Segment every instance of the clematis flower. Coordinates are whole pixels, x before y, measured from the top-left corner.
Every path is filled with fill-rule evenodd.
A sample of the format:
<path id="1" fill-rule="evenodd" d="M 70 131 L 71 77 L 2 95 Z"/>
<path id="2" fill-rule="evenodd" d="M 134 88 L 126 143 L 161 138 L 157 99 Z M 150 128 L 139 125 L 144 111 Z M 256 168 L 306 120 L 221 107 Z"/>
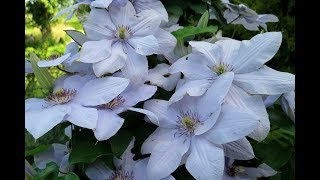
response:
<path id="1" fill-rule="evenodd" d="M 169 72 L 172 73 L 182 72 L 188 80 L 177 89 L 170 99 L 171 103 L 178 101 L 186 94 L 192 96 L 199 96 L 206 92 L 216 78 L 227 72 L 234 72 L 234 79 L 229 93 L 226 97 L 226 103 L 230 103 L 249 111 L 254 111 L 260 118 L 260 124 L 256 130 L 250 137 L 261 142 L 267 135 L 270 128 L 270 123 L 268 117 L 261 95 L 275 95 L 289 92 L 294 89 L 294 75 L 287 73 L 274 70 L 264 65 L 268 61 L 275 55 L 280 46 L 282 36 L 280 32 L 269 32 L 261 34 L 255 36 L 249 40 L 242 41 L 232 40 L 221 40 L 213 44 L 206 42 L 200 42 L 192 41 L 188 43 L 192 46 L 192 53 L 185 57 L 180 59 L 171 66 Z M 255 95 L 255 97 L 250 96 Z"/>
<path id="2" fill-rule="evenodd" d="M 224 175 L 222 179 L 223 180 L 248 180 L 255 179 L 263 177 L 268 177 L 273 176 L 278 173 L 266 164 L 264 163 L 260 165 L 256 168 L 250 167 L 237 166 L 233 165 L 234 160 L 232 159 L 226 158 L 226 165 Z"/>
<path id="3" fill-rule="evenodd" d="M 137 13 L 139 13 L 145 10 L 153 10 L 157 12 L 161 17 L 161 18 L 164 22 L 168 22 L 168 14 L 164 6 L 161 2 L 160 0 L 131 0 L 132 3 Z"/>
<path id="4" fill-rule="evenodd" d="M 146 101 L 144 105 L 144 109 L 149 110 L 155 114 L 158 118 L 148 117 L 151 122 L 159 126 L 146 140 L 141 147 L 141 154 L 151 154 L 147 167 L 147 174 L 149 179 L 157 180 L 165 177 L 175 171 L 182 161 L 185 161 L 185 165 L 187 169 L 195 179 L 221 179 L 223 174 L 224 164 L 224 152 L 222 144 L 237 141 L 253 131 L 258 126 L 258 117 L 239 110 L 235 107 L 230 105 L 221 105 L 232 83 L 233 77 L 233 72 L 228 72 L 218 78 L 203 96 L 197 97 L 186 96 L 180 101 L 170 105 L 168 101 L 157 99 Z"/>
<path id="5" fill-rule="evenodd" d="M 247 29 L 253 31 L 258 31 L 259 29 L 258 27 L 260 26 L 266 30 L 267 32 L 267 27 L 266 23 L 269 22 L 278 22 L 279 20 L 275 15 L 269 14 L 263 14 L 259 15 L 254 11 L 243 4 L 236 5 L 229 2 L 225 2 L 224 4 L 227 9 L 224 13 L 224 17 L 227 21 L 227 23 L 237 24 L 241 24 Z"/>
<path id="6" fill-rule="evenodd" d="M 167 91 L 171 91 L 175 88 L 177 83 L 180 78 L 180 73 L 170 74 L 169 72 L 169 68 L 170 66 L 164 63 L 160 64 L 159 64 L 154 68 L 149 70 L 149 72 L 145 80 L 150 82 L 150 84 L 158 86 L 166 90 Z"/>
<path id="7" fill-rule="evenodd" d="M 161 21 L 161 16 L 153 10 L 145 10 L 137 14 L 132 4 L 129 2 L 123 7 L 110 6 L 108 11 L 105 9 L 92 9 L 87 21 L 83 25 L 89 40 L 83 44 L 80 54 L 80 61 L 86 63 L 93 63 L 93 68 L 94 72 L 98 77 L 106 73 L 113 73 L 120 69 L 124 72 L 126 78 L 134 78 L 139 79 L 144 73 L 148 71 L 148 64 L 146 55 L 159 54 L 171 51 L 175 47 L 176 39 L 170 33 L 159 28 Z"/>
<path id="8" fill-rule="evenodd" d="M 78 126 L 90 129 L 95 129 L 98 117 L 98 113 L 96 109 L 87 106 L 94 106 L 108 102 L 119 95 L 119 91 L 123 91 L 129 83 L 129 80 L 117 77 L 108 77 L 96 79 L 94 76 L 83 76 L 76 75 L 68 77 L 64 76 L 57 80 L 53 93 L 48 96 L 44 99 L 36 98 L 30 98 L 25 101 L 25 127 L 32 135 L 36 140 L 65 119 Z"/>
<path id="9" fill-rule="evenodd" d="M 98 110 L 98 118 L 96 127 L 93 131 L 95 136 L 99 141 L 106 140 L 115 135 L 124 123 L 124 119 L 117 115 L 128 110 L 146 114 L 152 115 L 152 113 L 146 110 L 139 108 L 132 107 L 139 102 L 144 101 L 152 97 L 156 91 L 158 87 L 150 85 L 142 84 L 137 85 L 137 84 L 130 83 L 125 90 L 121 91 L 119 95 L 107 102 L 103 104 L 101 104 L 96 107 Z"/>
<path id="10" fill-rule="evenodd" d="M 36 166 L 40 169 L 44 169 L 46 168 L 46 164 L 52 162 L 56 163 L 59 167 L 59 176 L 62 176 L 73 170 L 73 166 L 69 164 L 69 158 L 70 152 L 67 146 L 67 145 L 55 143 L 53 143 L 48 149 L 43 152 L 34 155 L 34 161 Z"/>
<path id="11" fill-rule="evenodd" d="M 124 152 L 121 157 L 121 159 L 116 159 L 118 158 L 114 157 L 113 161 L 116 168 L 114 172 L 106 166 L 103 162 L 99 161 L 89 165 L 85 172 L 86 175 L 92 180 L 114 180 L 118 179 L 127 180 L 147 180 L 146 173 L 146 168 L 149 157 L 141 160 L 133 161 L 134 154 L 130 152 L 134 145 L 134 137 L 133 139 L 130 143 L 127 148 Z M 168 177 L 161 179 L 164 180 L 175 180 L 174 176 L 169 175 Z"/>

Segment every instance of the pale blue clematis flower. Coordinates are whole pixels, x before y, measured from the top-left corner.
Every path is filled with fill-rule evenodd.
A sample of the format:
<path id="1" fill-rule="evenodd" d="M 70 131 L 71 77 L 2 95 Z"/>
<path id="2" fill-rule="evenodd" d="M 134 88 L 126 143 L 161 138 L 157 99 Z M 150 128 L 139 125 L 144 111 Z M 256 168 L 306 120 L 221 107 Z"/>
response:
<path id="1" fill-rule="evenodd" d="M 261 118 L 259 127 L 249 136 L 258 141 L 262 141 L 267 135 L 270 129 L 270 124 L 266 110 L 262 99 L 260 95 L 275 95 L 289 92 L 294 90 L 294 75 L 287 73 L 274 70 L 264 65 L 268 61 L 275 55 L 281 44 L 282 36 L 280 32 L 268 32 L 254 36 L 249 40 L 240 41 L 234 40 L 221 40 L 213 44 L 206 42 L 200 42 L 192 41 L 189 43 L 192 47 L 192 53 L 185 57 L 180 59 L 170 67 L 170 73 L 182 72 L 186 80 L 176 91 L 170 99 L 172 103 L 180 100 L 186 94 L 192 96 L 200 96 L 210 87 L 214 79 L 227 72 L 234 72 L 234 79 L 229 93 L 226 97 L 226 102 L 240 107 L 246 110 L 255 112 Z M 250 97 L 257 94 L 258 96 Z"/>
<path id="2" fill-rule="evenodd" d="M 113 99 L 103 104 L 100 104 L 96 107 L 98 111 L 98 117 L 97 124 L 94 130 L 94 134 L 97 140 L 101 141 L 108 139 L 117 133 L 124 123 L 124 119 L 117 115 L 128 110 L 146 114 L 153 116 L 152 112 L 139 108 L 134 108 L 133 106 L 142 101 L 144 101 L 150 98 L 156 93 L 157 87 L 155 86 L 143 84 L 144 83 L 136 84 L 130 83 L 123 91 L 119 91 L 119 95 Z"/>
<path id="3" fill-rule="evenodd" d="M 69 77 L 63 76 L 57 80 L 52 94 L 50 94 L 46 99 L 34 98 L 30 98 L 25 101 L 25 126 L 29 133 L 31 133 L 34 138 L 37 139 L 53 128 L 55 126 L 64 120 L 67 120 L 76 125 L 84 128 L 93 129 L 96 127 L 98 116 L 97 110 L 87 106 L 94 106 L 108 102 L 118 96 L 120 92 L 124 90 L 129 83 L 129 80 L 117 77 L 108 77 L 96 79 L 94 76 L 87 75 L 87 76 L 74 75 Z"/>
<path id="4" fill-rule="evenodd" d="M 227 22 L 228 23 L 235 24 L 239 24 L 243 25 L 246 29 L 253 31 L 258 31 L 260 25 L 266 31 L 267 31 L 267 27 L 266 23 L 271 22 L 278 22 L 279 20 L 275 15 L 269 14 L 258 14 L 254 11 L 248 7 L 243 4 L 236 5 L 231 3 L 228 1 L 222 1 L 226 8 L 228 8 L 224 11 L 223 15 Z M 212 10 L 210 13 L 210 19 L 216 19 L 216 17 L 213 12 Z"/>
<path id="5" fill-rule="evenodd" d="M 135 141 L 134 137 L 133 139 L 130 143 L 127 148 L 124 152 L 121 157 L 121 159 L 114 157 L 113 161 L 116 168 L 115 171 L 112 170 L 107 167 L 103 162 L 99 161 L 96 162 L 89 165 L 85 172 L 86 175 L 92 180 L 115 180 L 119 179 L 124 180 L 148 180 L 146 176 L 146 169 L 149 158 L 147 158 L 140 160 L 135 161 L 133 160 L 134 154 L 131 153 L 131 150 L 134 146 L 134 139 Z M 162 179 L 163 180 L 175 180 L 174 176 L 169 175 L 169 176 Z"/>
<path id="6" fill-rule="evenodd" d="M 161 16 L 153 10 L 145 10 L 137 14 L 131 2 L 129 2 L 123 7 L 110 6 L 108 10 L 104 9 L 92 9 L 87 20 L 83 25 L 89 40 L 83 44 L 80 54 L 80 61 L 86 63 L 93 63 L 93 68 L 94 72 L 98 77 L 106 73 L 113 73 L 120 69 L 122 70 L 126 78 L 140 79 L 148 70 L 148 64 L 146 55 L 156 54 L 160 54 L 171 51 L 175 47 L 176 39 L 170 33 L 159 28 L 161 21 Z"/>
<path id="7" fill-rule="evenodd" d="M 255 180 L 258 178 L 265 177 L 269 177 L 273 176 L 278 173 L 277 172 L 271 168 L 271 167 L 264 163 L 255 168 L 253 167 L 249 167 L 237 166 L 233 165 L 234 160 L 232 159 L 226 158 L 226 165 L 224 174 L 222 180 Z"/>
<path id="8" fill-rule="evenodd" d="M 243 138 L 254 130 L 258 124 L 258 116 L 241 111 L 236 107 L 229 105 L 221 105 L 232 83 L 233 77 L 233 72 L 229 72 L 222 75 L 217 79 L 204 95 L 197 97 L 186 96 L 180 101 L 170 105 L 168 101 L 157 99 L 146 101 L 144 105 L 144 109 L 149 110 L 157 116 L 157 120 L 150 116 L 148 117 L 151 122 L 159 126 L 146 140 L 141 147 L 141 154 L 151 154 L 147 167 L 147 174 L 149 179 L 156 180 L 167 176 L 173 172 L 181 163 L 184 158 L 187 169 L 195 179 L 221 179 L 223 174 L 224 164 L 224 152 L 222 144 L 236 141 Z"/>
<path id="9" fill-rule="evenodd" d="M 68 172 L 72 171 L 74 167 L 72 167 L 74 166 L 69 164 L 69 159 L 70 151 L 67 146 L 67 145 L 55 143 L 53 143 L 48 149 L 43 152 L 34 155 L 34 161 L 36 166 L 40 169 L 44 169 L 46 168 L 46 164 L 52 162 L 56 163 L 59 167 L 59 176 L 63 176 L 67 174 Z"/>

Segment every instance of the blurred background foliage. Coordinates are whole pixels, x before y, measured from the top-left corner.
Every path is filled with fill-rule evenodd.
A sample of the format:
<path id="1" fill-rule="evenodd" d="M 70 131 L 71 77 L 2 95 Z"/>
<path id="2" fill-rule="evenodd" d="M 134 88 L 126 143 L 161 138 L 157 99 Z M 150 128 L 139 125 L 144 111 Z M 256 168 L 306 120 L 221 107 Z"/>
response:
<path id="1" fill-rule="evenodd" d="M 63 30 L 73 29 L 84 32 L 77 16 L 66 22 L 64 20 L 67 14 L 53 21 L 49 21 L 58 11 L 72 4 L 74 4 L 75 0 L 30 0 L 25 2 L 25 17 L 26 21 L 25 28 L 25 56 L 28 60 L 30 52 L 34 53 L 41 59 L 49 59 L 63 54 L 67 43 L 73 41 Z M 271 124 L 271 131 L 267 138 L 262 142 L 258 143 L 249 139 L 254 149 L 256 158 L 249 161 L 236 161 L 237 164 L 245 166 L 257 166 L 264 161 L 279 173 L 274 177 L 262 179 L 285 180 L 291 180 L 295 178 L 295 141 L 295 132 L 294 125 L 290 119 L 285 116 L 280 107 L 279 102 L 267 109 Z M 279 22 L 275 23 L 268 23 L 268 31 L 281 31 L 283 35 L 282 43 L 280 49 L 274 58 L 266 64 L 270 67 L 280 71 L 295 73 L 295 0 L 229 0 L 236 4 L 244 4 L 254 10 L 259 14 L 274 14 L 279 18 Z M 189 0 L 162 0 L 169 14 L 180 17 L 178 23 L 183 26 L 196 26 L 201 16 L 210 7 L 203 1 L 199 0 L 195 1 Z M 53 142 L 66 142 L 66 137 L 61 135 L 64 130 L 65 125 L 60 125 L 35 142 L 31 135 L 27 131 L 25 138 L 26 141 L 25 146 L 26 152 L 31 154 L 35 151 L 43 149 L 49 144 Z M 248 39 L 261 32 L 257 31 L 248 31 L 241 25 L 231 25 L 224 26 L 216 20 L 209 20 L 208 25 L 216 25 L 222 32 L 222 37 L 231 37 L 235 39 L 242 40 Z M 38 97 L 44 97 L 48 93 L 48 89 L 42 89 L 32 73 L 25 76 L 25 98 Z M 144 140 L 155 128 L 146 123 L 142 123 L 140 128 L 133 128 L 134 129 L 139 129 L 143 128 L 149 131 L 141 132 L 131 131 L 137 139 L 136 146 L 140 146 Z M 193 179 L 187 172 L 184 167 L 181 167 L 172 174 L 178 179 Z M 124 128 L 132 128 L 135 120 L 140 120 L 143 116 L 130 114 L 130 121 L 126 121 Z M 65 73 L 54 67 L 48 69 L 55 79 Z M 195 36 L 197 40 L 210 38 L 213 34 L 207 33 Z M 170 97 L 170 93 L 166 92 L 159 88 L 159 92 L 154 96 Z M 32 162 L 32 156 L 25 155 L 28 161 Z M 139 147 L 135 147 L 137 153 L 139 153 Z M 211 2 L 216 2 L 221 0 L 211 0 Z"/>

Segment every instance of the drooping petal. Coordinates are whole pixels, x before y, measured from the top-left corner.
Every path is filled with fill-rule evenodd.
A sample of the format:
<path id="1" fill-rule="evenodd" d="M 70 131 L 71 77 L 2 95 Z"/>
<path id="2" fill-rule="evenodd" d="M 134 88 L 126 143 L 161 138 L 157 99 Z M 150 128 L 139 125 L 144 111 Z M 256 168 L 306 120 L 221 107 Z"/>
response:
<path id="1" fill-rule="evenodd" d="M 189 43 L 192 47 L 192 51 L 194 52 L 198 52 L 204 55 L 210 64 L 211 67 L 216 65 L 219 64 L 222 56 L 221 50 L 222 50 L 218 45 L 202 41 L 190 41 Z"/>
<path id="2" fill-rule="evenodd" d="M 259 17 L 258 18 L 257 21 L 264 22 L 264 23 L 271 22 L 278 22 L 279 20 L 277 17 L 277 16 L 270 14 L 261 14 L 257 16 Z"/>
<path id="3" fill-rule="evenodd" d="M 85 174 L 92 180 L 103 180 L 107 179 L 112 175 L 113 171 L 108 168 L 102 161 L 97 161 L 99 162 L 95 162 L 91 164 L 90 163 L 85 172 Z"/>
<path id="4" fill-rule="evenodd" d="M 231 159 L 244 160 L 249 160 L 255 157 L 252 147 L 249 141 L 245 138 L 242 138 L 238 140 L 221 145 L 223 146 L 225 156 L 231 158 Z"/>
<path id="5" fill-rule="evenodd" d="M 158 144 L 164 142 L 171 141 L 175 136 L 175 132 L 171 129 L 158 127 L 144 142 L 141 147 L 141 153 L 143 154 L 147 154 L 151 153 L 154 147 Z"/>
<path id="6" fill-rule="evenodd" d="M 94 130 L 94 134 L 98 141 L 101 141 L 106 140 L 115 135 L 122 126 L 124 122 L 124 119 L 120 117 L 116 114 L 106 110 L 99 110 L 98 113 L 98 119 L 97 124 Z"/>
<path id="7" fill-rule="evenodd" d="M 235 76 L 234 83 L 235 84 L 243 89 L 247 92 L 251 94 L 258 94 L 275 95 L 285 93 L 294 90 L 295 84 L 295 76 L 292 74 L 284 72 L 280 72 L 272 69 L 266 66 L 263 66 L 263 67 L 256 71 L 250 73 L 242 74 L 238 74 Z"/>
<path id="8" fill-rule="evenodd" d="M 150 81 L 150 84 L 158 86 L 166 90 L 167 91 L 172 91 L 175 87 L 176 86 L 178 81 L 180 78 L 180 73 L 169 74 L 169 68 L 170 66 L 164 63 L 160 64 L 158 64 L 155 68 L 151 69 L 149 69 L 148 75 L 146 81 Z M 166 76 L 164 75 L 168 75 L 168 77 Z"/>
<path id="9" fill-rule="evenodd" d="M 295 122 L 295 91 L 290 91 L 290 92 L 283 94 L 283 95 L 280 100 L 281 106 L 283 111 L 290 117 L 293 122 Z"/>
<path id="10" fill-rule="evenodd" d="M 215 179 L 221 179 L 223 174 L 224 166 L 224 153 L 222 148 L 211 143 L 205 139 L 200 137 L 194 137 L 191 142 L 191 152 L 186 162 L 186 168 L 192 176 L 196 179 L 202 180 Z"/>
<path id="11" fill-rule="evenodd" d="M 71 111 L 66 118 L 67 120 L 76 125 L 82 127 L 90 129 L 94 129 L 96 126 L 98 118 L 98 113 L 96 109 L 94 108 L 83 107 L 83 106 L 73 103 L 70 104 L 71 108 Z"/>
<path id="12" fill-rule="evenodd" d="M 208 131 L 204 134 L 205 138 L 209 140 L 211 142 L 217 144 L 222 144 L 230 142 L 235 141 L 244 137 L 250 133 L 258 126 L 259 118 L 253 114 L 249 114 L 236 107 L 228 105 L 224 105 L 223 104 L 221 113 L 217 121 L 214 125 L 213 128 Z"/>
<path id="13" fill-rule="evenodd" d="M 135 52 L 131 47 L 127 47 L 127 58 L 125 62 L 125 65 L 121 70 L 125 78 L 129 78 L 132 83 L 140 84 L 138 83 L 144 83 L 147 75 L 148 73 L 148 61 L 146 57 Z"/>
<path id="14" fill-rule="evenodd" d="M 124 52 L 121 43 L 114 43 L 111 48 L 111 56 L 101 61 L 97 62 L 92 65 L 95 75 L 99 77 L 107 73 L 113 73 L 116 71 L 117 71 L 122 68 L 125 64 L 125 60 L 127 57 L 127 56 Z"/>
<path id="15" fill-rule="evenodd" d="M 190 140 L 183 137 L 179 137 L 177 136 L 170 141 L 157 142 L 159 143 L 153 148 L 147 167 L 147 173 L 148 179 L 159 179 L 164 178 L 168 176 L 174 171 L 177 169 L 180 164 L 182 156 L 188 151 L 190 144 Z"/>
<path id="16" fill-rule="evenodd" d="M 86 63 L 93 63 L 101 61 L 107 59 L 111 54 L 111 43 L 113 42 L 107 39 L 102 39 L 104 40 L 96 41 L 88 41 L 84 43 L 80 52 L 80 61 Z"/>
<path id="17" fill-rule="evenodd" d="M 211 78 L 216 76 L 215 74 L 207 65 L 199 63 L 199 62 L 201 62 L 200 58 L 198 62 L 193 58 L 189 58 L 187 61 L 185 57 L 182 58 L 179 59 L 179 60 L 172 64 L 169 70 L 169 72 L 173 74 L 174 73 L 182 72 L 184 75 L 186 77 L 192 80 L 205 79 Z"/>
<path id="18" fill-rule="evenodd" d="M 159 52 L 159 47 L 157 39 L 152 35 L 147 35 L 149 36 L 139 37 L 135 37 L 128 39 L 128 43 L 132 46 L 134 47 L 136 53 L 143 55 L 151 55 L 156 53 Z"/>
<path id="19" fill-rule="evenodd" d="M 159 51 L 155 54 L 165 54 L 169 53 L 173 51 L 176 45 L 177 41 L 176 39 L 171 33 L 159 28 L 155 33 L 154 35 L 157 40 L 157 41 L 159 45 Z"/>
<path id="20" fill-rule="evenodd" d="M 199 96 L 203 95 L 212 84 L 212 80 L 204 79 L 200 79 L 202 80 L 196 80 L 188 81 L 180 87 L 176 91 L 171 97 L 169 100 L 170 103 L 173 103 L 178 101 L 182 99 L 185 95 L 194 96 Z"/>
<path id="21" fill-rule="evenodd" d="M 162 20 L 164 21 L 168 21 L 168 14 L 164 6 L 161 2 L 160 0 L 135 0 L 134 2 L 133 0 L 133 5 L 138 13 L 139 13 L 145 10 L 154 10 L 161 15 Z"/>
<path id="22" fill-rule="evenodd" d="M 234 76 L 234 72 L 227 72 L 223 74 L 222 74 L 216 79 L 214 81 L 211 86 L 201 98 L 199 98 L 198 107 L 199 112 L 204 115 L 207 117 L 218 109 L 224 101 L 225 97 L 229 91 L 230 86 L 231 87 Z M 211 104 L 210 105 L 210 106 L 207 105 Z"/>
<path id="23" fill-rule="evenodd" d="M 129 80 L 124 78 L 114 77 L 103 77 L 105 78 L 100 78 L 92 80 L 86 83 L 81 89 L 78 96 L 77 97 L 83 106 L 95 106 L 104 104 L 111 101 L 112 100 L 117 96 L 128 86 L 129 82 Z"/>
<path id="24" fill-rule="evenodd" d="M 50 60 L 44 60 L 40 61 L 37 63 L 39 67 L 47 67 L 56 66 L 60 64 L 65 61 L 70 57 L 71 53 L 68 53 L 56 59 Z"/>
<path id="25" fill-rule="evenodd" d="M 153 123 L 158 126 L 166 128 L 175 127 L 178 114 L 179 113 L 173 110 L 173 109 L 169 107 L 169 102 L 164 100 L 156 99 L 152 99 L 145 102 L 143 108 L 152 112 L 158 117 L 158 119 L 154 119 L 153 117 L 148 116 L 148 117 L 151 121 Z"/>
<path id="26" fill-rule="evenodd" d="M 266 32 L 268 33 L 259 34 L 255 36 L 249 40 L 246 40 L 242 41 L 239 49 L 237 58 L 233 62 L 234 71 L 237 73 L 246 73 L 254 71 L 258 69 L 263 66 L 263 64 L 270 60 L 276 53 L 278 50 L 281 44 L 282 39 L 282 35 L 281 32 Z"/>
<path id="27" fill-rule="evenodd" d="M 264 99 L 264 103 L 266 107 L 267 108 L 271 106 L 278 100 L 281 95 L 282 94 L 277 94 L 279 95 L 267 95 Z"/>
<path id="28" fill-rule="evenodd" d="M 25 112 L 25 127 L 32 136 L 36 139 L 37 139 L 42 136 L 62 121 L 66 114 L 70 112 L 70 108 L 67 106 L 55 105 L 57 106 L 48 107 L 44 107 L 41 109 L 34 110 L 30 110 Z"/>

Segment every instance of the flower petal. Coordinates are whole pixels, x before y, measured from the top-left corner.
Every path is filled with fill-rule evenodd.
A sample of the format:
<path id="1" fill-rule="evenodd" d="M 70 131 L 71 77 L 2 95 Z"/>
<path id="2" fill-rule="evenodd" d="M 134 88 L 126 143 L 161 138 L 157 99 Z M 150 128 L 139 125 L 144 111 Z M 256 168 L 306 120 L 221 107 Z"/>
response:
<path id="1" fill-rule="evenodd" d="M 76 89 L 78 91 L 89 81 L 95 79 L 95 76 L 89 75 L 82 76 L 78 75 L 74 75 L 72 76 L 68 76 L 64 79 L 63 84 L 63 88 L 66 89 Z M 59 89 L 55 89 L 55 91 L 61 90 Z"/>
<path id="2" fill-rule="evenodd" d="M 233 62 L 233 66 L 236 73 L 246 73 L 254 71 L 258 69 L 265 63 L 268 61 L 275 55 L 279 48 L 281 44 L 282 39 L 282 35 L 281 32 L 266 32 L 268 33 L 259 34 L 255 36 L 248 41 L 246 40 L 241 42 L 241 44 L 238 53 L 237 59 Z"/>
<path id="3" fill-rule="evenodd" d="M 79 100 L 83 106 L 95 106 L 104 104 L 111 101 L 112 100 L 117 96 L 128 86 L 129 82 L 129 80 L 124 78 L 116 77 L 103 77 L 105 78 L 100 78 L 92 80 L 86 83 L 81 89 L 78 96 Z"/>
<path id="4" fill-rule="evenodd" d="M 96 76 L 101 76 L 107 73 L 113 73 L 117 71 L 122 68 L 125 64 L 125 60 L 127 57 L 127 56 L 124 52 L 121 43 L 116 43 L 112 45 L 111 50 L 111 56 L 101 61 L 94 63 L 92 67 L 93 67 L 93 70 Z"/>
<path id="5" fill-rule="evenodd" d="M 175 132 L 171 129 L 158 127 L 144 142 L 141 147 L 141 153 L 143 154 L 147 154 L 151 153 L 154 147 L 158 144 L 164 142 L 171 141 L 175 136 Z"/>
<path id="6" fill-rule="evenodd" d="M 164 21 L 168 21 L 168 14 L 164 6 L 161 2 L 160 0 L 140 0 L 136 1 L 133 1 L 133 4 L 137 12 L 138 13 L 139 13 L 145 10 L 154 10 L 161 15 L 162 20 Z"/>
<path id="7" fill-rule="evenodd" d="M 176 39 L 171 33 L 159 28 L 155 33 L 154 35 L 157 40 L 157 41 L 159 45 L 159 51 L 155 54 L 165 54 L 169 53 L 173 51 L 176 45 L 177 41 Z"/>
<path id="8" fill-rule="evenodd" d="M 37 139 L 45 134 L 62 121 L 66 114 L 69 113 L 70 109 L 68 106 L 56 105 L 57 106 L 48 107 L 44 107 L 41 109 L 33 110 L 29 110 L 25 112 L 25 127 L 32 136 L 36 139 Z"/>
<path id="9" fill-rule="evenodd" d="M 161 21 L 161 17 L 156 11 L 152 10 L 146 10 L 136 14 L 137 18 L 135 19 L 134 20 L 131 25 L 131 30 L 133 34 L 134 37 L 140 37 L 149 35 L 153 35 L 159 28 Z"/>
<path id="10" fill-rule="evenodd" d="M 147 173 L 148 179 L 159 179 L 164 178 L 168 176 L 177 169 L 180 164 L 182 156 L 188 151 L 190 144 L 190 140 L 188 139 L 184 139 L 184 137 L 176 137 L 170 141 L 166 141 L 160 142 L 153 148 L 147 167 Z"/>
<path id="11" fill-rule="evenodd" d="M 99 8 L 108 8 L 110 4 L 113 0 L 94 0 L 91 4 L 91 6 Z"/>
<path id="12" fill-rule="evenodd" d="M 118 27 L 118 26 L 125 25 L 130 25 L 128 24 L 132 21 L 132 17 L 137 14 L 131 2 L 129 2 L 124 6 L 110 6 L 109 9 L 109 13 L 111 18 L 114 25 Z"/>
<path id="13" fill-rule="evenodd" d="M 86 63 L 93 63 L 101 61 L 107 59 L 111 54 L 111 45 L 112 41 L 107 39 L 102 39 L 104 40 L 96 41 L 88 41 L 84 43 L 80 52 L 80 61 Z"/>
<path id="14" fill-rule="evenodd" d="M 270 14 L 261 14 L 257 16 L 259 17 L 258 18 L 257 21 L 264 22 L 264 23 L 271 22 L 278 22 L 279 20 L 277 17 L 277 16 Z"/>
<path id="15" fill-rule="evenodd" d="M 141 113 L 147 115 L 148 117 L 152 117 L 153 120 L 154 118 L 157 122 L 157 117 L 153 112 L 143 109 L 139 108 L 127 107 L 124 109 L 128 110 Z"/>
<path id="16" fill-rule="evenodd" d="M 234 83 L 235 84 L 243 89 L 247 92 L 251 94 L 258 94 L 275 95 L 285 93 L 294 90 L 295 84 L 295 77 L 293 74 L 282 72 L 277 71 L 270 68 L 266 66 L 263 66 L 263 67 L 256 71 L 250 73 L 242 74 L 238 74 L 235 76 Z"/>
<path id="17" fill-rule="evenodd" d="M 71 109 L 71 111 L 66 118 L 67 120 L 76 125 L 82 127 L 90 129 L 94 129 L 96 126 L 98 117 L 98 113 L 96 109 L 94 108 L 83 107 L 83 106 L 73 103 L 71 105 L 70 103 Z"/>
<path id="18" fill-rule="evenodd" d="M 136 163 L 137 162 L 133 160 L 133 157 L 136 155 L 131 152 L 131 151 L 134 146 L 135 139 L 134 136 L 128 145 L 126 149 L 121 156 L 120 159 L 119 159 L 114 156 L 113 160 L 115 165 L 116 169 L 122 169 L 128 172 L 131 172 L 133 169 Z"/>
<path id="19" fill-rule="evenodd" d="M 135 48 L 136 53 L 143 55 L 151 55 L 156 53 L 159 52 L 159 47 L 157 39 L 152 35 L 147 35 L 149 36 L 139 37 L 135 37 L 128 39 L 129 44 Z"/>
<path id="20" fill-rule="evenodd" d="M 206 132 L 204 135 L 210 142 L 217 144 L 222 144 L 230 142 L 235 141 L 244 137 L 250 133 L 258 126 L 258 122 L 259 118 L 256 116 L 252 114 L 248 114 L 247 112 L 244 112 L 240 109 L 233 106 L 228 105 L 224 105 L 223 104 L 221 113 L 217 121 L 213 127 L 213 128 Z"/>
<path id="21" fill-rule="evenodd" d="M 200 135 L 206 132 L 213 127 L 213 126 L 216 122 L 219 116 L 221 111 L 221 107 L 219 106 L 218 110 L 216 111 L 211 115 L 207 118 L 208 117 L 204 117 L 207 119 L 205 121 L 201 121 L 201 125 L 200 123 L 196 129 L 195 128 L 194 134 L 196 135 Z"/>
<path id="22" fill-rule="evenodd" d="M 66 60 L 70 57 L 71 53 L 68 53 L 56 59 L 50 60 L 46 60 L 40 61 L 36 64 L 40 67 L 47 67 L 56 66 L 60 64 Z"/>
<path id="23" fill-rule="evenodd" d="M 277 94 L 279 95 L 269 95 L 264 98 L 264 103 L 266 107 L 267 108 L 271 106 L 280 98 L 281 94 Z"/>
<path id="24" fill-rule="evenodd" d="M 158 117 L 158 119 L 154 119 L 153 117 L 148 116 L 152 123 L 161 127 L 167 128 L 174 127 L 175 127 L 178 114 L 178 113 L 173 110 L 173 109 L 169 107 L 169 102 L 164 100 L 156 99 L 152 99 L 145 102 L 143 108 L 152 112 Z"/>
<path id="25" fill-rule="evenodd" d="M 129 85 L 121 94 L 123 100 L 124 98 L 125 102 L 124 101 L 123 106 L 133 106 L 142 101 L 144 101 L 152 97 L 155 93 L 157 89 L 157 87 L 155 86 L 144 84 L 137 86 L 130 84 Z"/>
<path id="26" fill-rule="evenodd" d="M 294 123 L 295 121 L 295 91 L 290 91 L 290 92 L 283 94 L 283 95 L 280 100 L 281 105 L 282 109 L 293 121 Z"/>
<path id="27" fill-rule="evenodd" d="M 194 139 L 192 139 L 191 148 L 191 152 L 186 162 L 186 168 L 193 177 L 198 180 L 219 179 L 221 179 L 224 171 L 224 154 L 222 148 L 218 147 L 204 139 L 205 138 L 198 137 L 194 137 Z"/>
<path id="28" fill-rule="evenodd" d="M 241 43 L 242 42 L 237 40 L 231 39 L 228 39 L 224 40 L 220 40 L 216 42 L 217 45 L 222 48 L 222 58 L 221 62 L 227 64 L 232 65 L 232 63 L 235 59 L 236 60 Z"/>
<path id="29" fill-rule="evenodd" d="M 107 179 L 112 175 L 113 171 L 108 168 L 102 161 L 100 161 L 90 164 L 89 165 L 86 170 L 85 173 L 91 180 L 103 180 Z"/>
<path id="30" fill-rule="evenodd" d="M 149 158 L 144 158 L 146 159 L 138 160 L 134 167 L 133 171 L 133 175 L 136 180 L 146 180 L 147 178 L 146 168 L 149 160 Z"/>
<path id="31" fill-rule="evenodd" d="M 205 56 L 210 65 L 210 67 L 212 67 L 220 63 L 221 55 L 222 57 L 221 50 L 222 50 L 218 45 L 202 41 L 190 41 L 189 43 L 192 47 L 192 52 L 198 52 Z"/>
<path id="32" fill-rule="evenodd" d="M 122 126 L 124 122 L 124 119 L 119 117 L 117 114 L 110 112 L 112 111 L 103 110 L 99 110 L 98 113 L 98 119 L 97 124 L 94 130 L 94 134 L 97 140 L 100 141 L 106 140 L 115 135 Z"/>
<path id="33" fill-rule="evenodd" d="M 243 160 L 249 160 L 255 157 L 252 147 L 249 141 L 245 138 L 240 138 L 242 139 L 224 144 L 223 145 L 224 152 L 226 157 L 228 157 L 232 159 Z"/>

